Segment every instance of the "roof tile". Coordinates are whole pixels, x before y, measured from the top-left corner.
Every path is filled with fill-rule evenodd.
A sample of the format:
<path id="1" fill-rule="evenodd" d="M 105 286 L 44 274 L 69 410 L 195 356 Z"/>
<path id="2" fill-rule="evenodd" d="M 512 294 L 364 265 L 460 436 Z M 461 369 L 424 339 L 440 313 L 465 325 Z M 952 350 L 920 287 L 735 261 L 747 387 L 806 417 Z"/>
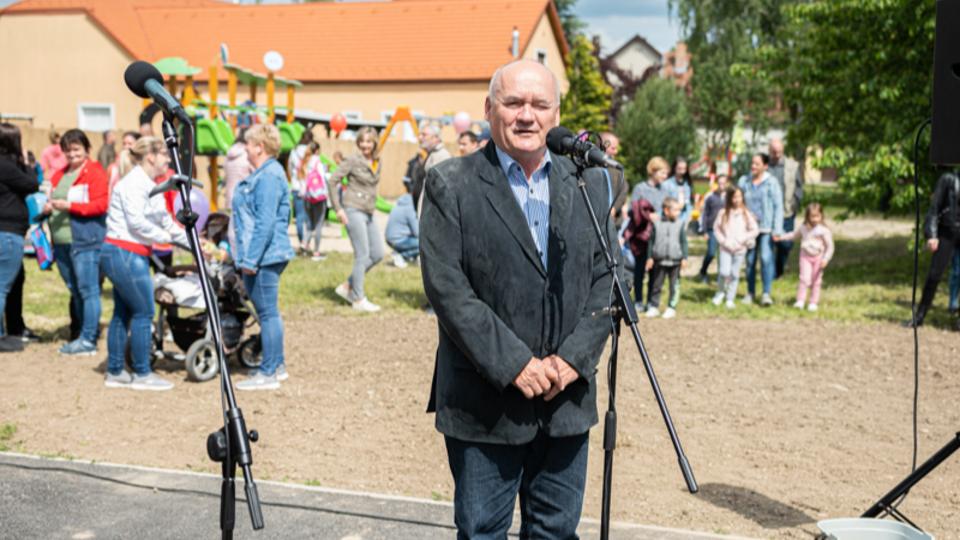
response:
<path id="1" fill-rule="evenodd" d="M 228 44 L 231 63 L 262 71 L 262 54 L 275 49 L 285 57 L 284 77 L 315 82 L 364 82 L 446 80 L 486 80 L 496 67 L 509 60 L 513 26 L 519 28 L 523 50 L 545 12 L 557 29 L 559 21 L 549 0 L 412 0 L 248 6 L 205 0 L 25 0 L 0 11 L 0 16 L 24 13 L 87 12 L 133 57 L 153 61 L 169 56 L 180 56 L 197 66 L 219 65 L 219 43 Z M 562 36 L 557 37 L 562 50 L 567 49 Z"/>

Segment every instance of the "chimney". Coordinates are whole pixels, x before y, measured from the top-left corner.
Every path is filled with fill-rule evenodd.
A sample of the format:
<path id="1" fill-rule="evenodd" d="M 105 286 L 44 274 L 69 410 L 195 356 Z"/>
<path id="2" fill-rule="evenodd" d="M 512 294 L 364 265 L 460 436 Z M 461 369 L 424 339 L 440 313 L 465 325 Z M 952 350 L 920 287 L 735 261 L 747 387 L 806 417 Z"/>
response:
<path id="1" fill-rule="evenodd" d="M 512 48 L 511 46 L 512 57 L 515 59 L 519 58 L 520 51 L 519 50 L 519 42 L 520 34 L 518 29 L 515 25 L 512 32 Z"/>

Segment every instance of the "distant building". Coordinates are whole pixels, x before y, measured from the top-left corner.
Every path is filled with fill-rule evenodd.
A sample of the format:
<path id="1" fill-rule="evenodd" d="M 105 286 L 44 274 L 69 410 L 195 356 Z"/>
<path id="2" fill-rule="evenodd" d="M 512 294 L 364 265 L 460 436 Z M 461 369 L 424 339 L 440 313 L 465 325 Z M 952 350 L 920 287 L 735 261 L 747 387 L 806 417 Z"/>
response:
<path id="1" fill-rule="evenodd" d="M 691 56 L 688 51 L 686 44 L 680 40 L 673 49 L 664 55 L 664 61 L 661 73 L 661 77 L 674 81 L 677 86 L 689 92 L 690 86 L 690 81 L 693 74 L 693 68 L 691 65 Z"/>
<path id="2" fill-rule="evenodd" d="M 617 69 L 609 72 L 608 81 L 611 85 L 619 86 L 624 82 L 615 74 L 618 70 L 630 76 L 636 80 L 644 80 L 648 75 L 648 70 L 658 71 L 663 63 L 663 58 L 660 52 L 645 39 L 639 35 L 635 35 L 618 49 L 606 57 L 606 62 Z"/>
<path id="3" fill-rule="evenodd" d="M 82 127 L 93 131 L 135 127 L 143 103 L 123 85 L 123 71 L 132 60 L 156 61 L 165 57 L 181 57 L 204 70 L 196 76 L 196 90 L 206 96 L 209 67 L 220 65 L 219 45 L 228 44 L 231 63 L 264 73 L 263 56 L 272 49 L 283 54 L 284 65 L 277 75 L 305 83 L 295 94 L 295 108 L 329 114 L 340 112 L 352 120 L 383 124 L 400 104 L 409 106 L 415 116 L 439 117 L 465 110 L 473 119 L 482 119 L 488 81 L 496 67 L 511 60 L 514 48 L 520 57 L 542 61 L 560 80 L 561 90 L 566 92 L 565 60 L 569 50 L 553 0 L 415 0 L 257 5 L 238 5 L 210 0 L 22 0 L 0 11 L 0 70 L 6 83 L 0 86 L 0 113 L 33 116 L 35 126 Z M 219 68 L 220 100 L 226 99 L 226 70 Z M 282 107 L 287 99 L 279 92 L 275 104 Z M 265 105 L 265 91 L 256 94 L 258 104 Z M 248 95 L 241 89 L 239 102 Z"/>

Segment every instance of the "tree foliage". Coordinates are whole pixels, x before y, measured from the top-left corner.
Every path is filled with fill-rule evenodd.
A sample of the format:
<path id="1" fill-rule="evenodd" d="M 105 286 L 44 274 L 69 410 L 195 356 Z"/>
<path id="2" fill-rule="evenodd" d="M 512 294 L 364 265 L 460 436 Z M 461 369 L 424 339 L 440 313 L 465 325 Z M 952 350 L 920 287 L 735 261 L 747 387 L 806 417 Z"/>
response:
<path id="1" fill-rule="evenodd" d="M 765 52 L 769 76 L 781 81 L 785 102 L 796 112 L 796 121 L 789 126 L 788 141 L 791 147 L 822 146 L 825 153 L 818 166 L 838 168 L 840 182 L 851 210 L 858 212 L 873 210 L 902 212 L 912 207 L 912 149 L 916 125 L 930 115 L 935 14 L 935 2 L 908 0 L 816 0 L 796 3 L 783 10 L 789 31 L 788 38 Z"/>
<path id="2" fill-rule="evenodd" d="M 646 165 L 649 159 L 658 155 L 668 160 L 681 156 L 693 156 L 698 147 L 695 121 L 688 107 L 685 95 L 673 82 L 655 77 L 642 85 L 628 104 L 623 109 L 618 119 L 615 131 L 621 140 L 621 159 L 627 170 L 627 176 L 633 184 L 646 178 Z"/>
<path id="3" fill-rule="evenodd" d="M 738 114 L 742 114 L 756 133 L 765 130 L 770 124 L 768 113 L 773 108 L 776 86 L 759 68 L 759 53 L 763 47 L 779 43 L 782 23 L 781 6 L 787 4 L 789 0 L 669 0 L 669 6 L 678 15 L 687 45 L 692 55 L 693 76 L 691 80 L 691 108 L 702 128 L 706 131 L 708 148 L 721 151 L 728 151 Z"/>
<path id="4" fill-rule="evenodd" d="M 561 115 L 566 126 L 572 129 L 584 129 L 592 131 L 601 131 L 609 128 L 608 113 L 610 109 L 612 90 L 601 73 L 598 60 L 593 53 L 593 44 L 585 36 L 578 34 L 572 42 L 566 70 L 569 87 L 561 102 Z"/>
<path id="5" fill-rule="evenodd" d="M 585 29 L 586 25 L 583 21 L 576 16 L 574 12 L 574 8 L 577 0 L 554 0 L 567 42 L 572 44 L 575 37 Z"/>

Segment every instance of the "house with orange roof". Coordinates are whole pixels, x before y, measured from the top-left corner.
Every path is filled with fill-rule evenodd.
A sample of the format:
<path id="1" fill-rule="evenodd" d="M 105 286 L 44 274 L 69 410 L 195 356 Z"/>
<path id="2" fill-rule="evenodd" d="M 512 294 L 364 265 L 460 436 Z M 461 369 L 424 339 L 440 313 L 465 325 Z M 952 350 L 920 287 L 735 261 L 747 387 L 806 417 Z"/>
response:
<path id="1" fill-rule="evenodd" d="M 192 65 L 205 68 L 196 78 L 197 90 L 206 97 L 209 66 L 218 66 L 219 96 L 224 99 L 227 73 L 221 66 L 220 43 L 228 45 L 231 63 L 264 73 L 263 54 L 272 50 L 281 53 L 285 63 L 277 75 L 304 83 L 296 92 L 295 110 L 325 115 L 341 112 L 350 119 L 382 125 L 400 104 L 409 106 L 416 116 L 437 117 L 463 111 L 481 120 L 488 81 L 495 68 L 517 56 L 541 60 L 557 75 L 564 91 L 567 86 L 563 63 L 568 50 L 553 0 L 394 0 L 271 5 L 239 5 L 213 0 L 22 0 L 0 11 L 0 68 L 6 84 L 0 85 L 0 113 L 31 116 L 35 126 L 81 127 L 92 130 L 136 128 L 143 103 L 123 85 L 123 72 L 129 63 L 138 59 L 154 61 L 167 57 L 182 57 Z M 263 91 L 256 94 L 259 105 L 267 103 Z M 277 104 L 282 106 L 286 99 L 278 93 Z"/>

